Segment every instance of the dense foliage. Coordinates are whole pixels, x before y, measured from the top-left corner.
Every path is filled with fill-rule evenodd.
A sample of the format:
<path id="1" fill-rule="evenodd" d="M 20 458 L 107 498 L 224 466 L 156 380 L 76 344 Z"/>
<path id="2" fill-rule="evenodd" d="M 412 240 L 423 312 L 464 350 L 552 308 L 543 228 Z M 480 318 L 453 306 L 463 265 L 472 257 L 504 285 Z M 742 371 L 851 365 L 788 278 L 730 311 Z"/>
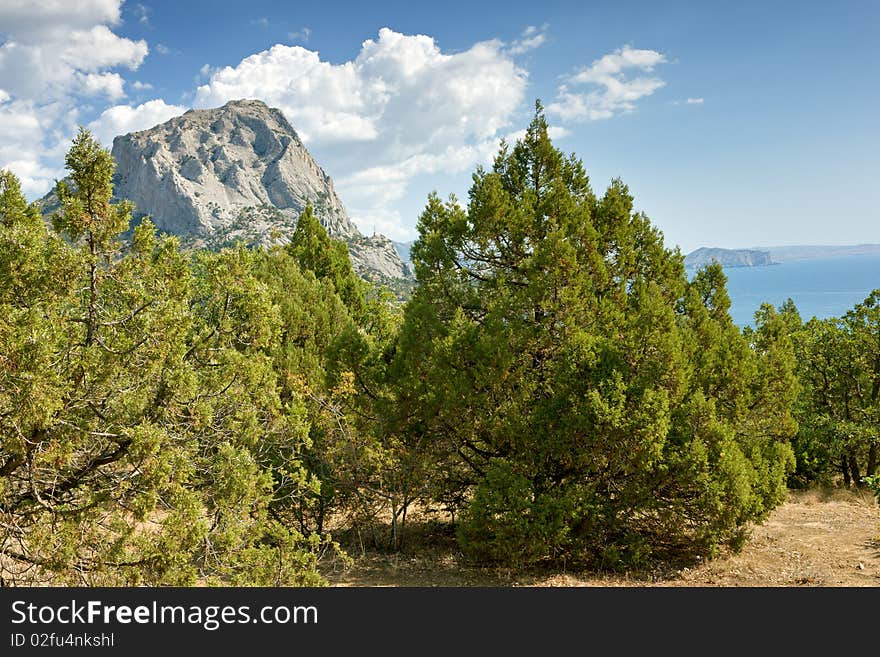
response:
<path id="1" fill-rule="evenodd" d="M 797 406 L 801 428 L 794 442 L 799 466 L 792 479 L 792 485 L 831 484 L 839 477 L 845 486 L 862 486 L 876 482 L 880 436 L 880 289 L 875 291 L 840 318 L 812 319 L 802 324 L 793 304 L 789 304 L 791 333 L 797 347 L 799 375 L 802 383 L 802 393 Z"/>
<path id="2" fill-rule="evenodd" d="M 785 486 L 834 481 L 877 487 L 878 399 L 880 395 L 880 290 L 841 319 L 802 321 L 793 304 L 760 307 L 752 329 L 733 325 L 722 267 L 710 264 L 688 279 L 680 252 L 670 249 L 619 179 L 597 197 L 581 162 L 553 147 L 540 106 L 522 141 L 502 147 L 491 168 L 476 170 L 466 206 L 430 195 L 412 252 L 417 280 L 410 301 L 402 306 L 391 291 L 355 276 L 344 243 L 331 239 L 308 206 L 285 246 L 191 250 L 144 221 L 127 238 L 131 204 L 111 202 L 112 157 L 83 129 L 66 157 L 70 177 L 56 187 L 59 204 L 49 227 L 9 171 L 0 174 L 0 584 L 321 584 L 317 563 L 342 532 L 387 549 L 403 547 L 408 511 L 414 506 L 450 513 L 462 551 L 475 560 L 521 566 L 544 562 L 574 562 L 603 567 L 634 565 L 681 550 L 706 554 L 741 543 L 751 522 L 759 521 L 784 498 Z"/>
<path id="3" fill-rule="evenodd" d="M 272 351 L 279 339 L 283 320 L 268 288 L 254 273 L 258 255 L 241 249 L 187 259 L 173 238 L 158 239 L 150 222 L 141 223 L 128 246 L 115 239 L 128 225 L 128 204 L 110 204 L 113 159 L 83 130 L 67 155 L 70 183 L 57 186 L 63 209 L 53 218 L 57 234 L 48 232 L 35 209 L 26 207 L 14 176 L 3 173 L 0 222 L 0 423 L 3 444 L 0 468 L 0 577 L 11 583 L 64 582 L 73 584 L 320 583 L 315 564 L 323 539 L 279 521 L 270 511 L 291 499 L 286 490 L 313 487 L 299 456 L 309 437 L 304 399 L 279 396 Z M 283 479 L 274 467 L 283 460 Z"/>
<path id="4" fill-rule="evenodd" d="M 503 146 L 490 171 L 477 170 L 466 207 L 432 196 L 419 222 L 420 237 L 411 251 L 419 284 L 408 306 L 397 357 L 402 379 L 398 386 L 406 434 L 419 437 L 442 466 L 432 473 L 431 496 L 461 506 L 460 543 L 475 558 L 524 564 L 546 559 L 581 558 L 607 565 L 640 561 L 656 549 L 691 544 L 710 551 L 723 542 L 737 542 L 747 522 L 759 519 L 783 497 L 786 471 L 793 464 L 788 440 L 796 429 L 788 407 L 795 387 L 790 342 L 776 330 L 776 318 L 768 315 L 750 343 L 731 322 L 721 269 L 712 266 L 688 282 L 680 253 L 665 248 L 660 234 L 643 214 L 634 211 L 628 188 L 615 180 L 601 198 L 594 196 L 580 161 L 564 156 L 551 145 L 540 111 L 523 139 L 512 148 Z"/>

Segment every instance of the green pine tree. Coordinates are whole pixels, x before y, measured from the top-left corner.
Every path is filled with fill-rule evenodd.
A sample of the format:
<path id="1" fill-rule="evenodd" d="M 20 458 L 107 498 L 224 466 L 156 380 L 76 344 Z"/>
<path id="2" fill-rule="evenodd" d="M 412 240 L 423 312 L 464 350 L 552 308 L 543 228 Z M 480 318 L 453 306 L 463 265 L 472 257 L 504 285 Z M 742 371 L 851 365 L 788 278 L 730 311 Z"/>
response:
<path id="1" fill-rule="evenodd" d="M 601 199 L 594 196 L 581 162 L 553 148 L 540 104 L 524 138 L 512 147 L 503 144 L 491 170 L 476 170 L 467 208 L 432 195 L 419 221 L 419 239 L 411 251 L 419 284 L 407 309 L 395 365 L 401 434 L 432 456 L 429 485 L 435 500 L 462 507 L 459 542 L 475 558 L 519 564 L 568 556 L 609 565 L 638 562 L 654 551 L 681 544 L 710 551 L 720 542 L 736 542 L 748 522 L 759 518 L 780 499 L 791 454 L 785 442 L 795 428 L 784 408 L 794 382 L 785 343 L 777 347 L 770 329 L 761 334 L 762 346 L 773 353 L 757 356 L 729 318 L 723 275 L 710 268 L 689 284 L 680 253 L 664 248 L 662 236 L 645 215 L 633 210 L 633 199 L 624 183 L 614 180 Z M 763 403 L 762 411 L 748 412 L 750 402 Z M 744 417 L 750 422 L 748 431 L 735 428 Z M 771 370 L 781 362 L 788 368 L 778 375 Z"/>

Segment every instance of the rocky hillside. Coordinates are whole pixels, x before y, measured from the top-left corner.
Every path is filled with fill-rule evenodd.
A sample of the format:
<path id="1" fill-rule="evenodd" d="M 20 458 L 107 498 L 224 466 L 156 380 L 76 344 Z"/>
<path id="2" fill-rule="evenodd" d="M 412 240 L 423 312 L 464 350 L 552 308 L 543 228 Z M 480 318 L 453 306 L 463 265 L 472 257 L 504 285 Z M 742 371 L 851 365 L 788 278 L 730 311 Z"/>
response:
<path id="1" fill-rule="evenodd" d="M 714 261 L 725 267 L 750 267 L 774 264 L 769 252 L 749 249 L 727 249 L 702 247 L 688 254 L 685 259 L 685 265 L 689 268 L 698 268 Z"/>
<path id="2" fill-rule="evenodd" d="M 113 188 L 116 197 L 134 201 L 138 215 L 149 214 L 160 229 L 186 237 L 191 243 L 217 246 L 240 238 L 251 243 L 285 242 L 308 201 L 331 237 L 347 240 L 356 271 L 371 278 L 404 278 L 410 273 L 390 242 L 382 236 L 364 237 L 350 220 L 329 176 L 319 167 L 282 113 L 258 100 L 238 100 L 216 109 L 194 110 L 147 130 L 114 138 L 112 154 L 118 164 Z"/>

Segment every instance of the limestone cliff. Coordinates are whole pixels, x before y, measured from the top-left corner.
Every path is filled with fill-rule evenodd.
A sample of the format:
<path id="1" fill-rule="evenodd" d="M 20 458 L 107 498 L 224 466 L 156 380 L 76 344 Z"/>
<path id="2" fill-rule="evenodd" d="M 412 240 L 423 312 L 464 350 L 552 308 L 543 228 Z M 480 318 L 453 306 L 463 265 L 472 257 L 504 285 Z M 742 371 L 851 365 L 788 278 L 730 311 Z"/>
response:
<path id="1" fill-rule="evenodd" d="M 241 238 L 253 243 L 267 243 L 275 238 L 284 242 L 295 226 L 298 215 L 309 201 L 330 236 L 348 242 L 354 267 L 360 273 L 376 273 L 389 278 L 406 277 L 409 271 L 386 237 L 364 238 L 351 221 L 334 188 L 332 180 L 315 161 L 281 112 L 257 100 L 238 100 L 215 109 L 192 110 L 148 130 L 116 137 L 111 152 L 117 163 L 114 185 L 114 196 L 134 201 L 138 215 L 148 214 L 161 230 L 180 235 L 198 243 L 217 244 Z"/>

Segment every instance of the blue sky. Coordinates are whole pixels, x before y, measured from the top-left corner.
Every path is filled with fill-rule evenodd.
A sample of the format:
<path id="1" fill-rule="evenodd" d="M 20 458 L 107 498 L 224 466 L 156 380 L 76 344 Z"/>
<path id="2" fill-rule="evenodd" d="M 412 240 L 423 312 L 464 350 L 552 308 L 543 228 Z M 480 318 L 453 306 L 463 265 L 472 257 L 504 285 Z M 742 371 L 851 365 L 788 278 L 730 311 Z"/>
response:
<path id="1" fill-rule="evenodd" d="M 31 199 L 43 194 L 63 171 L 63 155 L 78 124 L 88 125 L 109 146 L 114 135 L 151 126 L 192 107 L 210 107 L 238 97 L 258 97 L 282 109 L 327 172 L 360 229 L 408 240 L 429 190 L 465 197 L 473 167 L 489 161 L 501 137 L 512 137 L 528 123 L 536 97 L 544 102 L 557 146 L 582 158 L 598 193 L 617 175 L 629 185 L 638 206 L 664 231 L 668 243 L 689 251 L 703 245 L 731 247 L 808 243 L 834 244 L 879 242 L 880 112 L 880 2 L 578 2 L 310 3 L 81 0 L 77 2 L 0 0 L 0 165 L 18 173 Z"/>

